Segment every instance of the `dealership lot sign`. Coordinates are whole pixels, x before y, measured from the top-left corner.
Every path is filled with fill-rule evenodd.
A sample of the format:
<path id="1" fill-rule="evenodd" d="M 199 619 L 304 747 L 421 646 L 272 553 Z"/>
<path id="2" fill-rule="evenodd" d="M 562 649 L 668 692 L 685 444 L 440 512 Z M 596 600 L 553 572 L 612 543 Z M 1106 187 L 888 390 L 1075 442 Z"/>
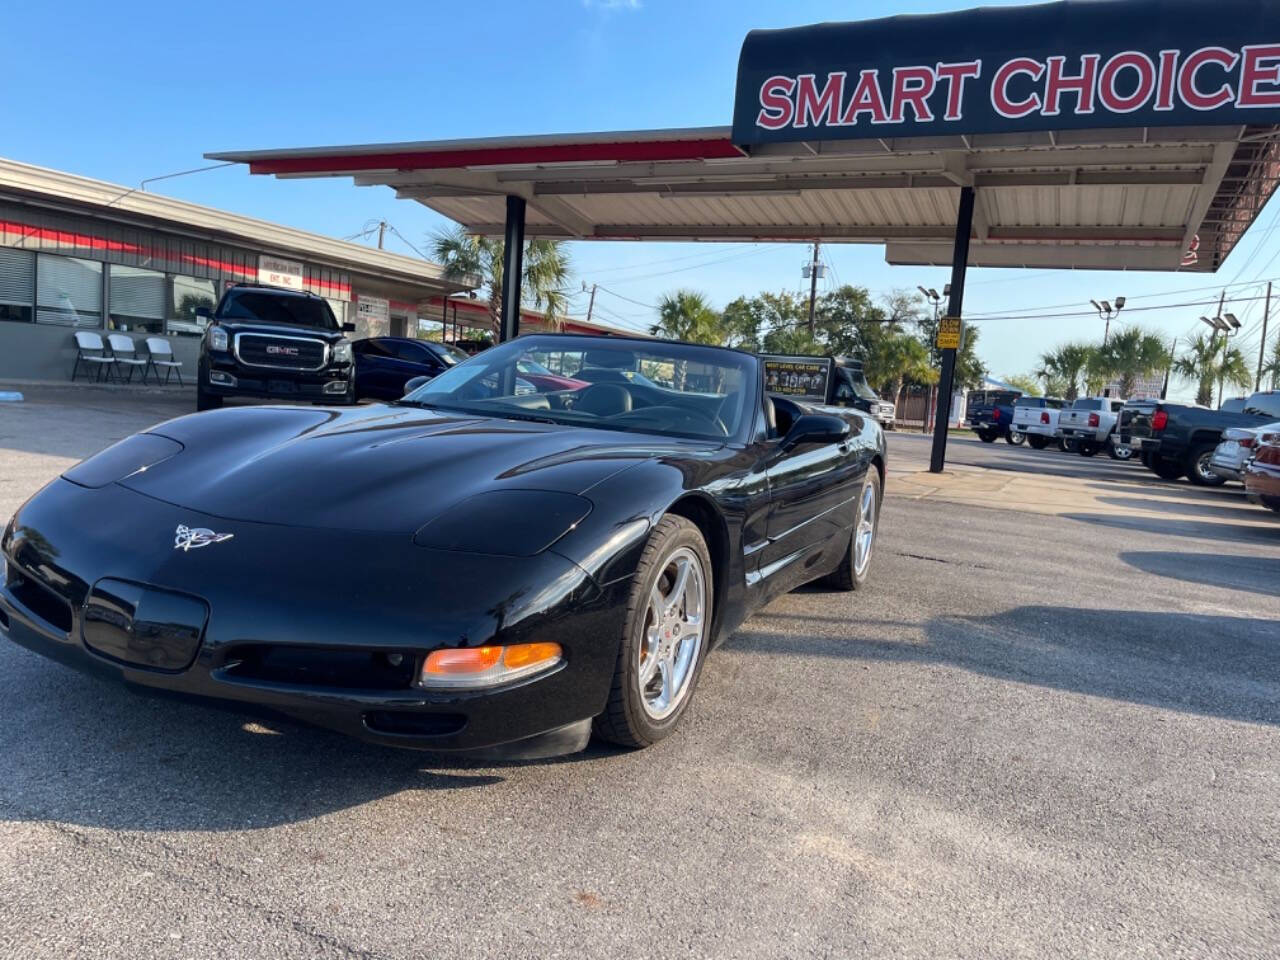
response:
<path id="1" fill-rule="evenodd" d="M 1117 127 L 1280 123 L 1280 3 L 1258 0 L 1104 0 L 1089 2 L 1071 1 L 1028 7 L 982 9 L 928 16 L 908 16 L 750 33 L 739 60 L 733 138 L 740 146 L 788 141 L 927 136 Z"/>

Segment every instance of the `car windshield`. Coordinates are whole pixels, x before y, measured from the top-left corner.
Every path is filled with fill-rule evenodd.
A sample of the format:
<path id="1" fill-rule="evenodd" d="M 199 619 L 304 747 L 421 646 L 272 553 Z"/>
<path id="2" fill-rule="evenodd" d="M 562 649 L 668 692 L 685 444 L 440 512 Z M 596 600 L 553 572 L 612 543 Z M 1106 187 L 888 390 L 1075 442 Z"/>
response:
<path id="1" fill-rule="evenodd" d="M 862 370 L 846 368 L 838 368 L 840 380 L 844 382 L 846 386 L 850 387 L 855 395 L 862 399 L 872 401 L 879 401 L 879 397 L 868 383 Z"/>
<path id="2" fill-rule="evenodd" d="M 246 291 L 232 294 L 225 300 L 218 319 L 244 320 L 266 324 L 278 324 L 333 331 L 339 329 L 336 320 L 328 304 L 322 299 L 261 291 L 253 292 Z"/>
<path id="3" fill-rule="evenodd" d="M 693 345 L 612 338 L 529 336 L 495 347 L 446 372 L 406 396 L 402 402 L 438 409 L 513 419 L 523 419 L 593 428 L 712 440 L 742 439 L 750 424 L 751 401 L 759 397 L 755 359 L 735 351 Z M 563 390 L 554 382 L 524 380 L 519 373 L 531 373 L 529 361 L 550 371 L 572 370 L 577 386 Z"/>
<path id="4" fill-rule="evenodd" d="M 447 366 L 453 366 L 469 359 L 469 355 L 456 347 L 448 344 L 443 344 L 431 343 L 430 348 L 441 361 Z"/>

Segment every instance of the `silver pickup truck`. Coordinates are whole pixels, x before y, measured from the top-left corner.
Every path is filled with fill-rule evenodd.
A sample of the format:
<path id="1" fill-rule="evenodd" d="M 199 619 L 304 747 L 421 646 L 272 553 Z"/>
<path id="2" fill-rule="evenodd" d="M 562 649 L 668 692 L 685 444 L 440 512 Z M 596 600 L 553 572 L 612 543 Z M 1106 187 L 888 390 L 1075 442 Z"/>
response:
<path id="1" fill-rule="evenodd" d="M 1081 397 L 1074 401 L 1069 408 L 1062 410 L 1059 416 L 1059 430 L 1068 449 L 1073 448 L 1083 456 L 1091 457 L 1103 449 L 1107 450 L 1114 459 L 1128 459 L 1131 454 L 1129 448 L 1111 443 L 1124 402 L 1120 399 L 1108 397 Z"/>
<path id="2" fill-rule="evenodd" d="M 1014 403 L 1012 430 L 1024 436 L 1029 446 L 1034 449 L 1043 449 L 1051 444 L 1058 444 L 1060 439 L 1059 428 L 1059 416 L 1065 401 L 1055 398 L 1020 396 Z"/>

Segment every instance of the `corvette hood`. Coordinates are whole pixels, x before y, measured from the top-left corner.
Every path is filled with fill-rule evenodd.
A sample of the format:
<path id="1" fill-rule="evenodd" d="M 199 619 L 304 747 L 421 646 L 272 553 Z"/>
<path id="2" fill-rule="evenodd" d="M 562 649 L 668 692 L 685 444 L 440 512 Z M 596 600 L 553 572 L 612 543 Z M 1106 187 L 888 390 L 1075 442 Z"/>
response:
<path id="1" fill-rule="evenodd" d="M 716 446 L 591 429 L 477 417 L 400 406 L 376 405 L 341 410 L 299 407 L 241 407 L 180 418 L 149 430 L 184 444 L 182 453 L 119 482 L 139 493 L 217 517 L 263 523 L 411 533 L 428 520 L 476 493 L 502 489 L 547 490 L 578 494 L 636 463 L 679 450 L 685 455 Z"/>

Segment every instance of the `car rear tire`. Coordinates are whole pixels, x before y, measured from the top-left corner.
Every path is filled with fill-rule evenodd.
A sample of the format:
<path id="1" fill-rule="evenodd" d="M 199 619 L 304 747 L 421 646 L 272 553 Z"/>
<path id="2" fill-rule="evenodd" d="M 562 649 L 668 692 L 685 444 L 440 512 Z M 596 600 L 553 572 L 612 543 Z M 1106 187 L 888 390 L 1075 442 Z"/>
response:
<path id="1" fill-rule="evenodd" d="M 1212 487 L 1222 486 L 1226 482 L 1224 478 L 1213 472 L 1209 465 L 1216 445 L 1201 445 L 1193 448 L 1187 459 L 1185 467 L 1186 473 L 1191 482 L 1197 486 Z"/>
<path id="2" fill-rule="evenodd" d="M 1077 439 L 1062 437 L 1059 442 L 1062 452 L 1070 453 L 1074 453 L 1078 452 L 1078 443 Z"/>
<path id="3" fill-rule="evenodd" d="M 1098 444 L 1094 441 L 1089 440 L 1079 441 L 1077 448 L 1077 453 L 1084 457 L 1093 457 L 1099 452 Z"/>
<path id="4" fill-rule="evenodd" d="M 1022 445 L 1026 439 L 1026 434 L 1019 431 L 1011 430 L 1005 434 L 1006 442 L 1014 446 Z"/>
<path id="5" fill-rule="evenodd" d="M 979 439 L 984 443 L 992 443 L 997 439 L 997 435 L 995 432 L 987 431 L 979 431 L 978 434 Z"/>
<path id="6" fill-rule="evenodd" d="M 855 591 L 864 588 L 870 572 L 870 565 L 878 526 L 881 503 L 881 486 L 879 471 L 874 466 L 869 468 L 857 500 L 857 513 L 849 544 L 839 567 L 831 574 L 824 578 L 822 582 L 838 590 Z"/>
<path id="7" fill-rule="evenodd" d="M 1178 461 L 1162 458 L 1157 455 L 1153 455 L 1150 464 L 1150 470 L 1163 480 L 1176 481 L 1186 474 L 1186 470 L 1182 463 Z"/>
<path id="8" fill-rule="evenodd" d="M 1134 450 L 1132 446 L 1121 445 L 1114 442 L 1108 442 L 1108 453 L 1111 459 L 1122 462 L 1132 460 L 1134 455 Z"/>
<path id="9" fill-rule="evenodd" d="M 1027 435 L 1027 441 L 1031 448 L 1037 450 L 1043 450 L 1048 444 L 1048 438 L 1037 435 Z"/>
<path id="10" fill-rule="evenodd" d="M 220 408 L 223 404 L 223 397 L 208 393 L 201 387 L 197 384 L 197 390 L 196 407 L 197 411 L 204 411 Z"/>
<path id="11" fill-rule="evenodd" d="M 1261 496 L 1259 498 L 1261 505 L 1274 512 L 1280 513 L 1280 497 Z"/>
<path id="12" fill-rule="evenodd" d="M 665 516 L 649 536 L 633 581 L 615 671 L 605 711 L 593 720 L 595 735 L 612 743 L 631 748 L 647 747 L 670 734 L 687 708 L 709 647 L 713 605 L 713 572 L 707 545 L 696 525 L 681 516 Z"/>

